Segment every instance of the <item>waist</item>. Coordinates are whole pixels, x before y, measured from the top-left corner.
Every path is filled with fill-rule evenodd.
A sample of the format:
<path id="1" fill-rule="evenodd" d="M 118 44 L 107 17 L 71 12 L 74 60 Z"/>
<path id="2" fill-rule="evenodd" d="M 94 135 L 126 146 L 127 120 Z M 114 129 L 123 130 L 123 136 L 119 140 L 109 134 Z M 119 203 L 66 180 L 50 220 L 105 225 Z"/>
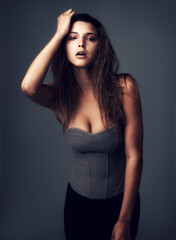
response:
<path id="1" fill-rule="evenodd" d="M 119 193 L 123 192 L 124 188 L 125 164 L 125 157 L 123 151 L 116 151 L 118 152 L 106 153 L 94 153 L 96 152 L 86 153 L 74 152 L 73 159 L 74 157 L 74 166 L 71 173 L 69 181 L 72 188 L 79 194 L 88 198 L 93 199 L 105 199 L 113 197 Z"/>
<path id="2" fill-rule="evenodd" d="M 67 188 L 67 193 L 70 197 L 71 195 L 73 199 L 76 199 L 82 201 L 88 202 L 92 202 L 94 200 L 97 202 L 105 202 L 105 201 L 110 203 L 111 204 L 113 200 L 117 205 L 117 201 L 119 200 L 122 200 L 124 193 L 124 192 L 119 193 L 113 197 L 111 197 L 107 199 L 91 199 L 81 195 L 75 191 L 72 187 L 70 183 L 68 183 Z"/>

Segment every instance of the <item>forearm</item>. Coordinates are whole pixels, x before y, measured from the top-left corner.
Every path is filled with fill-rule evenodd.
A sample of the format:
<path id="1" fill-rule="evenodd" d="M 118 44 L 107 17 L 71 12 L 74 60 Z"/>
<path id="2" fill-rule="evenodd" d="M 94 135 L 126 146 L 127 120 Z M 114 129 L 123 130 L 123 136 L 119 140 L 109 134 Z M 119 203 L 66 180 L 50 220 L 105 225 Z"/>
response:
<path id="1" fill-rule="evenodd" d="M 47 72 L 51 61 L 54 54 L 58 48 L 64 36 L 65 35 L 58 33 L 60 32 L 56 32 L 52 38 L 49 42 L 42 50 L 37 56 L 32 63 L 28 69 L 26 74 L 21 84 L 21 86 L 24 91 L 28 91 L 28 93 L 32 95 L 33 94 L 35 93 L 42 82 Z"/>
<path id="2" fill-rule="evenodd" d="M 126 164 L 125 180 L 124 195 L 121 208 L 120 214 L 118 220 L 119 221 L 130 221 L 132 217 L 133 210 L 137 196 L 140 184 L 141 177 L 142 171 L 143 159 L 141 158 L 139 159 L 127 159 Z"/>

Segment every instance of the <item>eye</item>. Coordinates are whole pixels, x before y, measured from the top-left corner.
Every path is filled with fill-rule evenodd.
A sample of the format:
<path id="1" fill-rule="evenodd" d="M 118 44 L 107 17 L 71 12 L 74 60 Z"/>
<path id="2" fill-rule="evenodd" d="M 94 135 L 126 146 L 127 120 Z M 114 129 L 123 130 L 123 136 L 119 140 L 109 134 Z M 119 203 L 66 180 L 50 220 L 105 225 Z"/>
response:
<path id="1" fill-rule="evenodd" d="M 96 39 L 93 37 L 87 37 L 86 39 L 91 41 L 95 41 Z"/>
<path id="2" fill-rule="evenodd" d="M 69 40 L 73 40 L 77 38 L 75 37 L 69 37 Z"/>

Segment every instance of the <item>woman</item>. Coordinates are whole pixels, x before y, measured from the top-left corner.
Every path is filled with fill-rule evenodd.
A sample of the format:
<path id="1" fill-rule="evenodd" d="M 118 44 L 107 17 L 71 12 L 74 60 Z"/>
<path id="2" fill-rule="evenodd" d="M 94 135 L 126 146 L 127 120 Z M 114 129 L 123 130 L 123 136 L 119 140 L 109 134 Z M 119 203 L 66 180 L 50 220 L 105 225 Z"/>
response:
<path id="1" fill-rule="evenodd" d="M 143 128 L 140 98 L 136 82 L 130 74 L 117 74 L 118 68 L 118 61 L 103 26 L 100 22 L 86 14 L 75 14 L 74 10 L 70 9 L 58 17 L 57 24 L 57 30 L 53 37 L 35 59 L 29 68 L 21 84 L 22 91 L 33 101 L 52 110 L 63 127 L 63 132 L 69 144 L 72 148 L 75 165 L 71 174 L 67 189 L 64 212 L 65 232 L 67 240 L 91 239 L 116 240 L 134 240 L 138 229 L 140 205 L 139 192 L 143 158 Z M 43 83 L 44 78 L 51 62 L 54 79 L 53 83 Z"/>

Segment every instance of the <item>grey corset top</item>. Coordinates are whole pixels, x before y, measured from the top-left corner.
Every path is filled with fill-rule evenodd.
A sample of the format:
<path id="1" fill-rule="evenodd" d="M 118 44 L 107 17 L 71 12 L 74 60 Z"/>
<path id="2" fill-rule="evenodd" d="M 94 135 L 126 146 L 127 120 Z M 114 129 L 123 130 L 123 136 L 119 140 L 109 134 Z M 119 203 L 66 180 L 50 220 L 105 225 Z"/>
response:
<path id="1" fill-rule="evenodd" d="M 64 130 L 64 134 L 69 145 L 72 149 L 73 154 L 74 164 L 69 180 L 70 184 L 74 191 L 83 196 L 92 199 L 106 199 L 114 196 L 124 191 L 125 162 L 125 155 L 123 138 L 119 136 L 115 123 L 108 128 L 100 132 L 93 134 L 85 131 L 78 128 L 69 128 Z"/>

